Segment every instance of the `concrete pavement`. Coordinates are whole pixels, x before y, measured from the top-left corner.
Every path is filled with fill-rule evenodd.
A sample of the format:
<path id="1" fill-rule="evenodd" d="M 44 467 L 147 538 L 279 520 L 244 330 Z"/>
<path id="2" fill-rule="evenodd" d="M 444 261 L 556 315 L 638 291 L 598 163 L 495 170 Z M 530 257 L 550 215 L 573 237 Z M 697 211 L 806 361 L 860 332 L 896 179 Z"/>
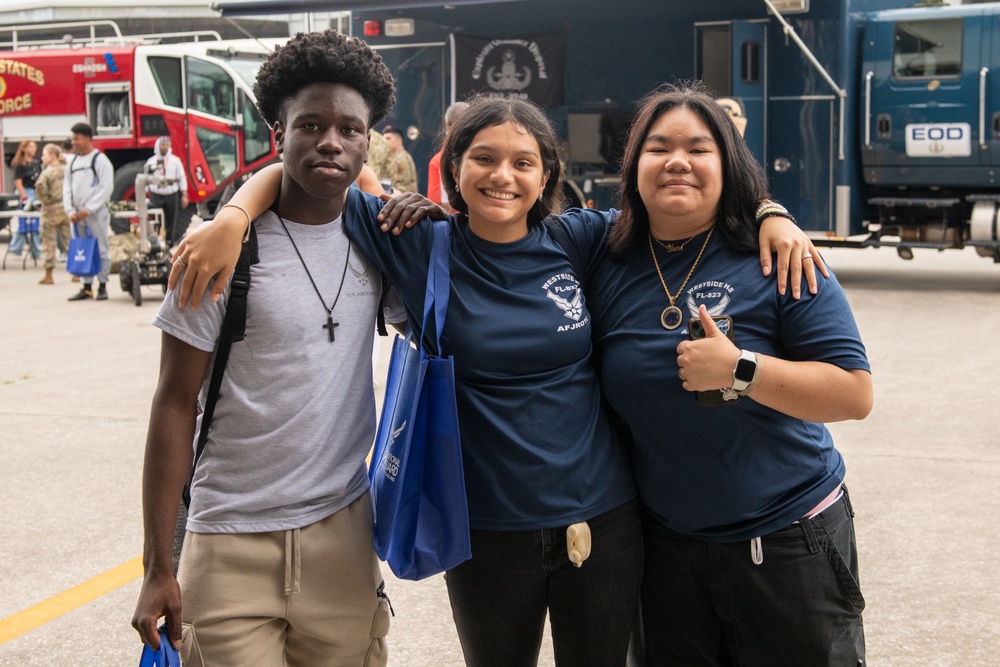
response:
<path id="1" fill-rule="evenodd" d="M 1000 366 L 1000 268 L 970 252 L 920 252 L 907 264 L 889 250 L 826 250 L 852 302 L 875 371 L 876 407 L 868 421 L 831 426 L 845 457 L 857 521 L 869 662 L 873 666 L 993 664 L 1000 651 L 1000 628 L 994 615 L 1000 604 L 996 559 L 1000 542 L 991 520 L 1000 510 L 1000 436 L 997 431 Z M 129 623 L 139 584 L 134 580 L 68 611 L 14 639 L 3 640 L 15 615 L 141 555 L 140 481 L 147 416 L 158 367 L 159 332 L 148 324 L 162 298 L 158 287 L 143 287 L 144 305 L 136 308 L 112 275 L 107 303 L 65 301 L 78 287 L 59 266 L 54 287 L 36 285 L 43 270 L 8 261 L 0 281 L 0 665 L 14 667 L 68 663 L 89 667 L 137 664 L 140 644 Z M 391 665 L 446 666 L 462 664 L 441 577 L 418 583 L 396 581 L 386 572 L 388 590 L 396 612 L 391 633 Z M 552 665 L 550 641 L 546 640 L 540 665 Z"/>

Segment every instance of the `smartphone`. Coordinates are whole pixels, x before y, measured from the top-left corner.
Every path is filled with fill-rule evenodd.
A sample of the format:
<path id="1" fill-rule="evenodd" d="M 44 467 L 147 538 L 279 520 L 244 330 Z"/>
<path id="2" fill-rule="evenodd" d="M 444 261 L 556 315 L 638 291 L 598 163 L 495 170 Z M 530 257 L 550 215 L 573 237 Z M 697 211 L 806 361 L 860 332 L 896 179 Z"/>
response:
<path id="1" fill-rule="evenodd" d="M 730 390 L 720 390 L 716 390 L 695 392 L 697 404 L 705 406 L 711 406 L 735 404 L 741 397 Z M 726 316 L 711 316 L 717 326 L 730 340 L 734 341 L 732 317 Z M 705 338 L 704 326 L 699 318 L 694 318 L 689 321 L 688 327 L 690 340 Z"/>

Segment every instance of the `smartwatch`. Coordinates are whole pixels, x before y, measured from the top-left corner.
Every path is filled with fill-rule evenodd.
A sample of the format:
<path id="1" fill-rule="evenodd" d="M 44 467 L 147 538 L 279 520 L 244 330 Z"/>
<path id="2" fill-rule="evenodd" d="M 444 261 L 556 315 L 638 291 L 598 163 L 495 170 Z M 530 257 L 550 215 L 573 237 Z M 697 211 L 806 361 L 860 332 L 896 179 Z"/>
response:
<path id="1" fill-rule="evenodd" d="M 758 357 L 756 353 L 746 350 L 742 350 L 734 370 L 733 375 L 734 379 L 732 389 L 738 393 L 742 394 L 748 390 L 755 381 L 759 367 Z"/>

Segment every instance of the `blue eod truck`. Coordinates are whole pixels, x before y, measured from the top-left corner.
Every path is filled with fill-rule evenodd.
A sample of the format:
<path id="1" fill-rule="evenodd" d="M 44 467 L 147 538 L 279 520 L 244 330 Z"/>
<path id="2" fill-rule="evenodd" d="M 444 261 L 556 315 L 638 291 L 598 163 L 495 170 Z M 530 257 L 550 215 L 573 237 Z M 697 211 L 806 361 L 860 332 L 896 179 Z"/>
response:
<path id="1" fill-rule="evenodd" d="M 426 0 L 298 0 L 282 10 L 352 10 L 346 21 L 351 31 L 377 48 L 397 78 L 399 101 L 389 122 L 406 128 L 424 187 L 426 163 L 438 147 L 442 113 L 449 103 L 475 91 L 527 97 L 541 103 L 568 139 L 570 181 L 567 190 L 577 204 L 613 205 L 622 140 L 639 99 L 661 82 L 700 78 L 720 97 L 731 98 L 746 121 L 745 140 L 766 169 L 775 197 L 785 204 L 820 245 L 859 247 L 891 245 L 908 260 L 914 247 L 955 248 L 974 246 L 979 254 L 999 262 L 998 213 L 1000 206 L 1000 3 L 916 6 L 917 0 L 717 0 L 693 2 L 654 0 L 451 0 L 446 6 Z M 218 2 L 223 12 L 245 12 L 250 2 Z M 255 12 L 268 5 L 254 2 Z"/>

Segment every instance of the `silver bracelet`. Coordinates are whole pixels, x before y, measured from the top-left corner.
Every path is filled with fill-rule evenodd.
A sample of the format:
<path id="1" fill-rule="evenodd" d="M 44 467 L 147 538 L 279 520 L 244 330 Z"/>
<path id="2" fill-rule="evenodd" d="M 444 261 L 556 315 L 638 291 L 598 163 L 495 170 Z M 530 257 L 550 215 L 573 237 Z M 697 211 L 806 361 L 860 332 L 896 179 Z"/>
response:
<path id="1" fill-rule="evenodd" d="M 243 239 L 243 243 L 249 242 L 250 228 L 252 218 L 246 209 L 241 205 L 233 203 L 227 203 L 220 208 L 220 210 L 230 207 L 240 210 L 247 217 L 247 227 Z"/>

